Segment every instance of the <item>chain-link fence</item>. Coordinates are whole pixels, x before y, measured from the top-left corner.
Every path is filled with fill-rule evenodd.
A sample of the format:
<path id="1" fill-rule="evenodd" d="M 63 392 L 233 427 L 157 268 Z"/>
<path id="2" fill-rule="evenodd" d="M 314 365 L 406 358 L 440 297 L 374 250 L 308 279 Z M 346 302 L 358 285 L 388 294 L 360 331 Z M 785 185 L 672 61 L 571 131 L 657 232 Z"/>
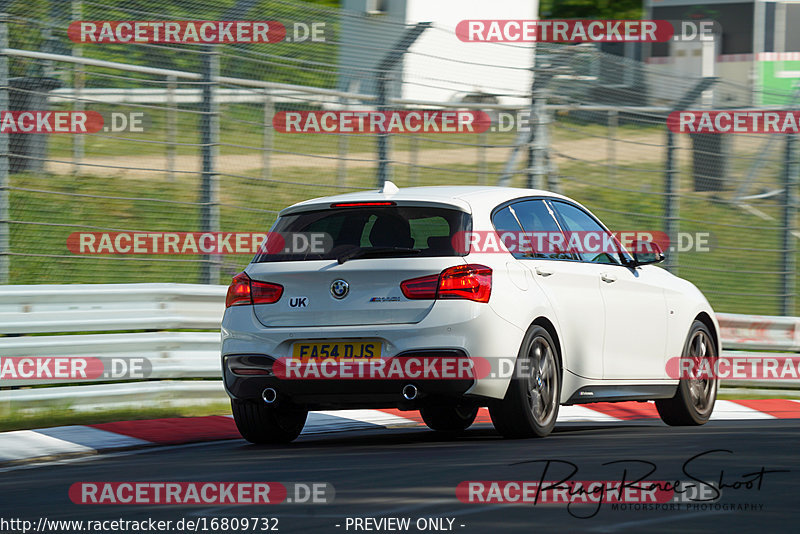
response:
<path id="1" fill-rule="evenodd" d="M 281 208 L 306 198 L 372 188 L 383 175 L 400 186 L 474 184 L 548 187 L 586 204 L 615 231 L 665 231 L 672 241 L 669 268 L 699 285 L 719 312 L 795 314 L 797 152 L 789 135 L 672 135 L 666 128 L 666 115 L 674 109 L 747 108 L 753 100 L 748 88 L 721 81 L 703 81 L 601 52 L 596 46 L 481 44 L 460 42 L 451 28 L 313 4 L 275 0 L 96 1 L 6 1 L 7 20 L 0 32 L 0 87 L 0 110 L 100 111 L 105 119 L 142 117 L 141 128 L 83 134 L 0 134 L 0 274 L 10 283 L 148 282 L 163 281 L 224 283 L 250 260 L 249 255 L 74 254 L 67 239 L 78 232 L 265 232 Z M 142 43 L 75 43 L 67 34 L 74 20 L 207 20 L 279 20 L 295 42 L 201 45 Z M 492 117 L 492 128 L 481 133 L 419 134 L 282 133 L 272 125 L 275 115 L 288 111 L 382 109 L 480 109 Z M 322 30 L 322 39 L 297 39 L 315 25 Z M 791 107 L 793 95 L 771 95 Z"/>

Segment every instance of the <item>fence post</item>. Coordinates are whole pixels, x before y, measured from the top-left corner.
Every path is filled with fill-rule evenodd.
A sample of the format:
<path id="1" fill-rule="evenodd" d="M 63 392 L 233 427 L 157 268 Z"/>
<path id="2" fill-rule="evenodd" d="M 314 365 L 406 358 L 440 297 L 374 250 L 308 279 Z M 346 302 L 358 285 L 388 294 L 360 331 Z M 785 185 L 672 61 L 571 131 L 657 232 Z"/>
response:
<path id="1" fill-rule="evenodd" d="M 487 184 L 488 178 L 488 167 L 487 156 L 488 134 L 486 130 L 478 134 L 478 141 L 477 154 L 479 174 L 479 184 L 483 185 Z"/>
<path id="2" fill-rule="evenodd" d="M 216 47 L 208 46 L 202 55 L 202 96 L 201 133 L 202 155 L 201 204 L 201 232 L 219 232 L 219 180 L 216 170 L 216 163 L 219 147 L 219 119 L 218 104 L 216 96 L 216 87 L 219 74 L 219 54 Z M 219 284 L 220 263 L 220 255 L 203 255 L 203 261 L 201 269 L 201 283 L 210 284 Z"/>
<path id="3" fill-rule="evenodd" d="M 419 177 L 419 138 L 416 134 L 409 137 L 409 185 L 414 186 L 418 185 Z"/>
<path id="4" fill-rule="evenodd" d="M 337 185 L 341 187 L 346 186 L 347 172 L 347 157 L 349 149 L 349 137 L 345 134 L 340 132 L 337 136 L 337 148 L 338 152 L 337 173 Z M 347 99 L 343 98 L 340 98 L 340 102 L 342 109 L 347 109 L 349 108 Z"/>
<path id="5" fill-rule="evenodd" d="M 82 91 L 85 81 L 85 76 L 83 64 L 75 63 L 72 68 L 74 97 L 73 106 L 73 110 L 77 112 L 84 112 L 85 106 L 82 97 Z M 84 156 L 85 148 L 85 136 L 81 135 L 72 135 L 72 155 L 73 165 L 72 172 L 73 176 L 77 176 L 80 171 L 81 162 Z M 82 0 L 72 0 L 72 20 L 77 21 L 82 20 Z M 82 46 L 77 42 L 73 44 L 71 53 L 73 57 L 82 57 Z"/>
<path id="6" fill-rule="evenodd" d="M 389 102 L 388 85 L 391 70 L 399 63 L 408 49 L 425 30 L 431 26 L 431 22 L 421 22 L 406 31 L 398 42 L 383 58 L 379 63 L 377 67 L 378 74 L 376 107 L 379 112 L 387 112 Z M 389 142 L 389 134 L 385 131 L 378 134 L 377 143 L 378 166 L 377 173 L 377 186 L 382 188 L 385 182 L 390 179 Z"/>
<path id="7" fill-rule="evenodd" d="M 528 176 L 527 183 L 527 188 L 540 189 L 545 188 L 545 182 L 547 178 L 548 158 L 547 152 L 549 148 L 549 142 L 547 138 L 546 126 L 547 122 L 544 96 L 539 88 L 534 88 L 534 94 L 533 115 L 531 119 L 529 127 L 531 131 L 529 141 L 528 155 L 529 165 L 527 171 Z"/>
<path id="8" fill-rule="evenodd" d="M 781 307 L 780 314 L 784 316 L 794 316 L 797 268 L 796 259 L 796 242 L 797 226 L 796 219 L 798 208 L 798 196 L 800 164 L 798 160 L 798 139 L 796 135 L 789 135 L 786 140 L 785 159 L 783 177 L 782 232 L 781 247 L 782 251 L 781 270 L 782 274 L 781 283 Z"/>
<path id="9" fill-rule="evenodd" d="M 678 259 L 678 251 L 677 247 L 679 226 L 679 206 L 677 188 L 677 176 L 678 172 L 675 161 L 675 145 L 674 134 L 671 130 L 667 129 L 665 172 L 665 209 L 664 213 L 665 229 L 671 249 L 666 253 L 665 266 L 667 270 L 677 275 Z"/>
<path id="10" fill-rule="evenodd" d="M 675 156 L 676 147 L 674 134 L 669 128 L 665 120 L 666 132 L 666 142 L 664 204 L 665 231 L 667 235 L 671 249 L 666 255 L 665 268 L 673 274 L 677 274 L 678 268 L 678 248 L 677 250 L 679 223 L 678 171 Z M 671 111 L 675 112 L 686 109 L 707 89 L 718 81 L 717 77 L 706 77 L 701 79 L 677 101 Z"/>
<path id="11" fill-rule="evenodd" d="M 10 218 L 9 187 L 9 134 L 0 132 L 0 285 L 9 283 L 10 257 L 10 233 L 9 222 Z M 0 111 L 9 110 L 8 75 L 8 56 L 0 51 Z M 8 46 L 7 12 L 8 2 L 4 0 L 0 0 L 0 49 L 5 50 Z"/>
<path id="12" fill-rule="evenodd" d="M 176 156 L 177 120 L 176 97 L 177 79 L 173 74 L 167 77 L 167 87 L 166 103 L 167 107 L 166 114 L 166 139 L 167 143 L 166 152 L 168 181 L 175 182 Z"/>
<path id="13" fill-rule="evenodd" d="M 615 109 L 609 109 L 607 118 L 608 122 L 608 155 L 607 172 L 609 184 L 615 183 L 616 177 L 616 139 L 618 124 L 618 111 Z"/>
<path id="14" fill-rule="evenodd" d="M 378 133 L 377 138 L 377 157 L 378 161 L 377 178 L 378 187 L 382 188 L 384 183 L 391 178 L 391 173 L 389 157 L 389 146 L 390 140 L 388 132 L 384 130 Z M 387 82 L 388 73 L 380 72 L 377 84 L 377 91 L 376 108 L 379 113 L 385 113 L 387 110 Z"/>
<path id="15" fill-rule="evenodd" d="M 273 150 L 273 121 L 275 110 L 270 88 L 264 88 L 264 95 L 263 123 L 262 146 L 262 178 L 266 180 L 271 177 L 271 157 Z"/>

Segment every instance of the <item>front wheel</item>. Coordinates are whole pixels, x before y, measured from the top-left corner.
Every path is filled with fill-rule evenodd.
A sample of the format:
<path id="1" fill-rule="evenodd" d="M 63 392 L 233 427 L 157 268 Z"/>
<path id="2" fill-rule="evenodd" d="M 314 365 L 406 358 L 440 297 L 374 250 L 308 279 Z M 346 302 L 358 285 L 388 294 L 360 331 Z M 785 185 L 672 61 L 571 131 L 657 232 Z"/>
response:
<path id="1" fill-rule="evenodd" d="M 281 443 L 289 443 L 298 437 L 306 422 L 308 411 L 300 408 L 270 406 L 255 402 L 247 402 L 231 399 L 232 412 L 237 428 L 244 439 L 254 444 Z"/>
<path id="2" fill-rule="evenodd" d="M 504 400 L 492 402 L 489 409 L 492 421 L 498 432 L 507 438 L 545 437 L 552 432 L 556 421 L 560 402 L 561 378 L 560 363 L 555 343 L 549 333 L 542 326 L 532 325 L 524 337 L 518 356 L 515 375 L 512 379 Z"/>
<path id="3" fill-rule="evenodd" d="M 717 377 L 705 378 L 681 378 L 677 391 L 674 398 L 655 400 L 656 408 L 662 420 L 667 424 L 673 426 L 693 426 L 705 424 L 709 420 L 715 403 L 718 387 L 718 381 Z M 688 336 L 682 355 L 682 359 L 691 359 L 695 370 L 700 369 L 702 359 L 711 359 L 710 368 L 714 368 L 713 364 L 717 356 L 717 350 L 708 327 L 700 321 L 695 320 Z"/>

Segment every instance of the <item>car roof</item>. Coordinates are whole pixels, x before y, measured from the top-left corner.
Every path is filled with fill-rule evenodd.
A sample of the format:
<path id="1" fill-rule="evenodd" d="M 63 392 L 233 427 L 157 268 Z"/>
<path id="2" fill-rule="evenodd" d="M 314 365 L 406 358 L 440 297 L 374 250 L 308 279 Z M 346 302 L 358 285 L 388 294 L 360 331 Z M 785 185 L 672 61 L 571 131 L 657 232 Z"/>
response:
<path id="1" fill-rule="evenodd" d="M 540 196 L 572 200 L 565 196 L 545 190 L 491 186 L 422 186 L 396 189 L 391 186 L 390 191 L 376 190 L 363 191 L 311 199 L 290 206 L 281 211 L 280 215 L 326 207 L 331 203 L 346 202 L 394 201 L 406 205 L 439 205 L 443 207 L 454 207 L 469 213 L 475 208 L 490 209 L 499 204 L 518 198 L 536 196 Z"/>

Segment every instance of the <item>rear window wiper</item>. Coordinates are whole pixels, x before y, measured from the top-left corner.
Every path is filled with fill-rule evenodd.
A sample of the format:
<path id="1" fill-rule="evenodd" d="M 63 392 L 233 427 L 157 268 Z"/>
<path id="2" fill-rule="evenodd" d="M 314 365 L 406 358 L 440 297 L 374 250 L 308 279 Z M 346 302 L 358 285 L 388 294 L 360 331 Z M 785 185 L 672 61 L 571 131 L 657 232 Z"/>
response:
<path id="1" fill-rule="evenodd" d="M 348 260 L 361 258 L 410 254 L 417 254 L 423 251 L 421 249 L 400 247 L 379 247 L 375 248 L 361 248 L 350 251 L 342 255 L 337 258 L 338 263 L 342 264 Z"/>

